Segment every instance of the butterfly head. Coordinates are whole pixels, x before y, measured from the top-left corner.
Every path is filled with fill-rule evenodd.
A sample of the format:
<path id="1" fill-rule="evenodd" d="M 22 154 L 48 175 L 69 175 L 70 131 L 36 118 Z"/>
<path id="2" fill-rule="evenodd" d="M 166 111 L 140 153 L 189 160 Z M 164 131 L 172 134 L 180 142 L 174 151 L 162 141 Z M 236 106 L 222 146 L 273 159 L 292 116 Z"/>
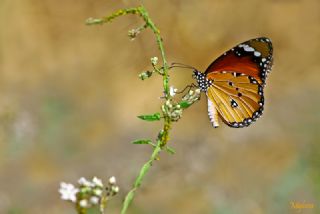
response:
<path id="1" fill-rule="evenodd" d="M 197 70 L 194 70 L 193 73 L 193 78 L 195 78 L 197 80 L 198 86 L 199 87 L 201 91 L 206 92 L 208 88 L 209 87 L 211 86 L 213 82 L 212 80 L 208 80 L 205 74 Z"/>

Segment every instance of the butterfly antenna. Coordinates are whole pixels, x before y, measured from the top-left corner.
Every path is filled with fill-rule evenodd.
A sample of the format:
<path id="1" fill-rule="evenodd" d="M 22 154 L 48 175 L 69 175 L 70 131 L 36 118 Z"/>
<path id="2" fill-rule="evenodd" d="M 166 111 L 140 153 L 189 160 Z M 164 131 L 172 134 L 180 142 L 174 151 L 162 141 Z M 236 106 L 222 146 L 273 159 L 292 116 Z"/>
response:
<path id="1" fill-rule="evenodd" d="M 189 65 L 185 65 L 187 64 L 173 62 L 169 68 L 175 68 L 176 67 L 181 68 L 185 68 L 189 69 L 198 70 L 196 68 Z"/>

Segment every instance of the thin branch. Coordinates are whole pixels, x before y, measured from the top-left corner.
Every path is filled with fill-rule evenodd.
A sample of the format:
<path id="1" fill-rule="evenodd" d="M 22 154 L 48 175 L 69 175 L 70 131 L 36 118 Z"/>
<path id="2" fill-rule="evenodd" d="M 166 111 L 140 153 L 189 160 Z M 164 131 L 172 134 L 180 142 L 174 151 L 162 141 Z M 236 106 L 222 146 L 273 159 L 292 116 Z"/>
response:
<path id="1" fill-rule="evenodd" d="M 86 21 L 87 25 L 101 24 L 109 22 L 118 17 L 129 14 L 135 14 L 140 16 L 144 20 L 145 24 L 145 28 L 151 29 L 155 36 L 158 47 L 161 54 L 162 62 L 162 67 L 163 87 L 165 95 L 165 101 L 168 101 L 172 99 L 169 92 L 169 77 L 168 73 L 169 67 L 167 62 L 162 38 L 161 39 L 160 31 L 153 22 L 149 16 L 146 10 L 143 6 L 140 6 L 135 8 L 123 9 L 116 12 L 109 16 L 104 17 L 100 19 L 95 19 L 91 18 Z M 171 128 L 171 121 L 170 117 L 166 114 L 164 114 L 164 120 L 163 129 L 159 133 L 157 139 L 157 143 L 153 150 L 152 154 L 149 160 L 144 164 L 140 170 L 139 174 L 135 180 L 133 187 L 128 193 L 125 198 L 121 212 L 121 214 L 125 214 L 129 206 L 133 200 L 136 190 L 140 187 L 145 176 L 149 171 L 154 161 L 157 160 L 160 153 L 165 147 L 169 139 L 169 132 Z"/>

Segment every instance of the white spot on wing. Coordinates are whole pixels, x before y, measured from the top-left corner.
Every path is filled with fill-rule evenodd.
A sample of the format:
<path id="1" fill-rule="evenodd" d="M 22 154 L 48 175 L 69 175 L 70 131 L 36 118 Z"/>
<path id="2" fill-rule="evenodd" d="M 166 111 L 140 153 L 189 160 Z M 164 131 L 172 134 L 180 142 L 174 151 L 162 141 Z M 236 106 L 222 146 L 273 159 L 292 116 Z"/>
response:
<path id="1" fill-rule="evenodd" d="M 248 52 L 250 52 L 254 51 L 254 48 L 247 46 L 243 48 L 245 49 L 244 50 Z"/>
<path id="2" fill-rule="evenodd" d="M 254 51 L 254 56 L 258 57 L 261 56 L 261 53 L 257 51 Z"/>

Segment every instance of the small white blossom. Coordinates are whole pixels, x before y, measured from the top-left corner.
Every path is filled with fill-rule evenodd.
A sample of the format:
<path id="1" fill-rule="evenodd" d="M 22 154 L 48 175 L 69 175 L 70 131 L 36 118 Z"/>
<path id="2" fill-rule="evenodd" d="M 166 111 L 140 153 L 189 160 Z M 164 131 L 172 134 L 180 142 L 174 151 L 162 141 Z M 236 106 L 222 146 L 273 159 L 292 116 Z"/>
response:
<path id="1" fill-rule="evenodd" d="M 153 66 L 157 65 L 158 61 L 158 57 L 152 57 L 151 60 L 152 65 L 155 65 Z"/>
<path id="2" fill-rule="evenodd" d="M 99 203 L 99 198 L 95 196 L 92 196 L 90 199 L 90 203 L 94 204 L 94 205 Z"/>
<path id="3" fill-rule="evenodd" d="M 132 42 L 134 40 L 141 31 L 141 29 L 139 28 L 135 29 L 132 29 L 128 31 L 128 35 Z"/>
<path id="4" fill-rule="evenodd" d="M 81 177 L 78 181 L 79 184 L 85 186 L 90 187 L 94 185 L 89 181 L 87 180 L 83 177 Z"/>
<path id="5" fill-rule="evenodd" d="M 103 192 L 101 189 L 94 189 L 93 191 L 94 195 L 99 196 L 101 196 Z"/>
<path id="6" fill-rule="evenodd" d="M 73 184 L 69 184 L 64 182 L 61 182 L 60 185 L 59 193 L 61 194 L 61 199 L 65 200 L 69 200 L 73 202 L 77 201 L 76 200 L 76 195 L 79 191 L 79 189 L 75 188 Z"/>
<path id="7" fill-rule="evenodd" d="M 103 187 L 103 183 L 102 183 L 101 179 L 99 179 L 96 177 L 94 177 L 92 181 L 93 185 L 94 184 L 96 185 L 94 186 Z"/>
<path id="8" fill-rule="evenodd" d="M 170 97 L 171 95 L 172 97 L 175 96 L 175 95 L 177 91 L 177 89 L 172 86 L 171 86 L 169 90 Z"/>
<path id="9" fill-rule="evenodd" d="M 109 178 L 109 184 L 114 185 L 116 182 L 116 178 L 113 176 Z"/>
<path id="10" fill-rule="evenodd" d="M 88 207 L 88 201 L 86 199 L 82 199 L 82 201 L 81 199 L 79 203 L 80 207 L 84 207 L 82 208 Z"/>
<path id="11" fill-rule="evenodd" d="M 114 193 L 118 193 L 119 191 L 119 187 L 118 186 L 114 186 L 113 185 L 112 190 Z"/>

